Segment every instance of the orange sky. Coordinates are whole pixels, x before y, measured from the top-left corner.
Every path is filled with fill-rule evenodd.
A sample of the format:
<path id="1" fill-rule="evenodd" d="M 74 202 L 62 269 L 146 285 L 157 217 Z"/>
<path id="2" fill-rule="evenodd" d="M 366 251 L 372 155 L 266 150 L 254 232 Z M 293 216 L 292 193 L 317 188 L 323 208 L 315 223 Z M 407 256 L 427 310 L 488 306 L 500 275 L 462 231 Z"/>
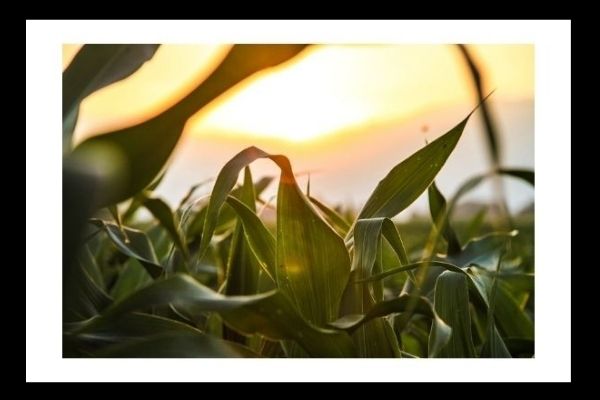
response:
<path id="1" fill-rule="evenodd" d="M 275 69 L 258 74 L 227 93 L 190 120 L 162 189 L 164 195 L 174 200 L 181 196 L 185 187 L 214 175 L 226 160 L 247 145 L 259 145 L 272 152 L 281 152 L 289 155 L 296 170 L 315 170 L 311 186 L 328 200 L 362 203 L 376 183 L 392 166 L 423 145 L 424 139 L 433 139 L 460 120 L 475 105 L 470 79 L 455 47 L 446 45 L 336 45 L 311 47 L 300 57 Z M 96 92 L 84 101 L 75 134 L 76 142 L 96 133 L 140 121 L 176 101 L 208 74 L 225 53 L 227 46 L 191 45 L 162 45 L 153 59 L 130 78 Z M 506 162 L 533 167 L 533 136 L 534 48 L 528 45 L 475 45 L 470 48 L 485 71 L 489 89 L 496 89 L 492 100 L 501 128 L 510 128 L 511 133 L 505 132 Z M 485 169 L 485 154 L 479 154 L 480 132 L 473 132 L 464 147 L 471 150 L 454 169 L 459 173 L 448 174 L 441 184 L 451 190 L 471 172 Z M 64 45 L 62 65 L 66 66 L 79 47 L 75 45 Z M 275 172 L 259 163 L 258 174 Z M 472 122 L 472 130 L 478 131 L 477 121 Z M 515 136 L 515 130 L 523 133 Z"/>

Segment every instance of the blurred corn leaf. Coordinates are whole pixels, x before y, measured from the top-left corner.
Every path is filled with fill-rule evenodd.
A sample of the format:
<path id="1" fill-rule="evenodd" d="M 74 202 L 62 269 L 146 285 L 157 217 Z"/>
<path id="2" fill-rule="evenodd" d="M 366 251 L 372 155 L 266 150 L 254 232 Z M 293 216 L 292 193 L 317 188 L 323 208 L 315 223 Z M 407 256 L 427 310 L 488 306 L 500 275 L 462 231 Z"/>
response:
<path id="1" fill-rule="evenodd" d="M 484 84 L 483 77 L 475 61 L 467 47 L 463 44 L 457 44 L 458 47 L 469 69 L 473 82 L 478 101 L 481 103 L 482 111 L 482 117 L 485 129 L 487 146 L 491 160 L 493 165 L 498 165 L 500 161 L 501 152 L 496 125 L 493 119 L 492 114 L 484 100 Z"/>
<path id="2" fill-rule="evenodd" d="M 493 177 L 498 174 L 523 180 L 533 186 L 535 181 L 535 175 L 533 171 L 521 169 L 498 169 L 489 173 L 482 174 L 471 178 L 461 185 L 450 201 L 447 207 L 447 218 L 450 218 L 453 210 L 455 206 L 462 197 L 474 189 L 487 179 Z"/>
<path id="3" fill-rule="evenodd" d="M 125 78 L 137 71 L 144 63 L 153 57 L 159 46 L 158 44 L 85 44 L 77 53 L 72 61 L 63 72 L 63 90 L 62 94 L 63 120 L 63 153 L 71 149 L 71 138 L 77 119 L 80 104 L 83 99 L 92 93 L 100 89 Z"/>
<path id="4" fill-rule="evenodd" d="M 484 206 L 471 218 L 464 232 L 464 240 L 470 240 L 478 236 L 479 231 L 483 225 L 487 212 L 487 207 Z"/>
<path id="5" fill-rule="evenodd" d="M 534 171 L 530 170 L 522 169 L 517 169 L 499 168 L 496 172 L 501 175 L 505 175 L 510 176 L 521 179 L 527 182 L 533 186 L 535 185 L 535 176 Z"/>
<path id="6" fill-rule="evenodd" d="M 106 172 L 107 166 L 102 162 L 98 162 L 98 158 L 108 158 L 113 161 L 110 165 L 116 170 L 102 174 L 102 188 L 97 194 L 95 204 L 102 206 L 122 201 L 134 195 L 148 185 L 163 168 L 179 139 L 187 119 L 218 96 L 257 71 L 277 65 L 293 57 L 303 49 L 306 45 L 235 45 L 216 69 L 190 93 L 174 105 L 156 116 L 139 124 L 112 132 L 102 134 L 88 139 L 75 148 L 70 158 L 73 162 L 66 164 L 72 169 L 98 169 Z"/>

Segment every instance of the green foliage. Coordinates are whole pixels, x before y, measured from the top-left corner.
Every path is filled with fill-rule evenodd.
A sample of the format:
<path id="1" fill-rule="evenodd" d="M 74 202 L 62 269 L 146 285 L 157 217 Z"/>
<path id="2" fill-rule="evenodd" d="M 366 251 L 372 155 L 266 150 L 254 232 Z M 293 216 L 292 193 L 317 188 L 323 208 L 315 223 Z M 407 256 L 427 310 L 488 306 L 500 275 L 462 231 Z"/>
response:
<path id="1" fill-rule="evenodd" d="M 460 198 L 490 176 L 510 176 L 534 184 L 533 171 L 497 168 L 469 180 L 447 201 L 433 181 L 458 143 L 469 117 L 397 165 L 379 183 L 361 211 L 350 220 L 347 213 L 331 207 L 299 189 L 290 161 L 284 155 L 273 155 L 255 147 L 244 149 L 225 164 L 216 178 L 210 197 L 204 201 L 193 201 L 194 187 L 175 208 L 150 195 L 188 117 L 215 97 L 254 72 L 289 59 L 304 47 L 291 45 L 235 46 L 209 78 L 173 108 L 142 124 L 89 139 L 65 156 L 65 192 L 91 188 L 84 202 L 77 205 L 76 196 L 66 198 L 64 207 L 75 207 L 66 218 L 64 284 L 64 357 L 529 357 L 533 355 L 533 263 L 529 230 L 506 232 L 491 230 L 484 213 L 463 224 L 453 220 L 453 211 Z M 257 159 L 271 159 L 280 169 L 275 226 L 261 218 L 259 195 L 273 178 L 253 179 L 249 165 Z M 133 47 L 132 60 L 117 57 L 109 62 L 112 73 L 84 86 L 68 100 L 72 111 L 86 94 L 132 73 L 152 54 Z M 427 190 L 432 220 L 398 225 L 391 220 Z M 142 206 L 150 212 L 151 221 L 137 220 L 135 211 Z M 69 129 L 71 110 L 63 118 Z M 243 183 L 237 185 L 243 169 Z"/>

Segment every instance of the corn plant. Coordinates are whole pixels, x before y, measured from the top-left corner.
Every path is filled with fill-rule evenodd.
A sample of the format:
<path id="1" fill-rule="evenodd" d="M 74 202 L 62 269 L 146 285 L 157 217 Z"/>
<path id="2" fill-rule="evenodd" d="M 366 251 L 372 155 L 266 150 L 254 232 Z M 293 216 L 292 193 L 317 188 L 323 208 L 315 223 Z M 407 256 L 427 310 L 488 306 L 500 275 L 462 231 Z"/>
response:
<path id="1" fill-rule="evenodd" d="M 63 356 L 68 357 L 529 357 L 533 356 L 533 260 L 530 228 L 484 232 L 480 214 L 468 222 L 468 229 L 455 229 L 453 213 L 459 200 L 488 178 L 502 176 L 535 184 L 533 171 L 497 167 L 464 183 L 448 201 L 436 186 L 435 178 L 458 144 L 471 115 L 400 163 L 381 179 L 359 213 L 342 213 L 300 189 L 288 157 L 253 147 L 242 150 L 222 167 L 209 196 L 195 198 L 195 188 L 174 208 L 153 194 L 164 172 L 164 166 L 189 117 L 228 88 L 257 71 L 283 62 L 295 56 L 305 46 L 287 45 L 235 45 L 220 66 L 206 80 L 173 107 L 139 125 L 93 137 L 71 150 L 70 138 L 80 101 L 93 91 L 132 73 L 157 50 L 155 45 L 86 45 L 62 76 L 65 87 L 63 108 L 65 149 L 64 162 Z M 427 190 L 431 219 L 427 234 L 405 247 L 406 238 L 411 237 L 412 224 L 397 224 L 392 220 Z M 257 159 L 269 159 L 280 169 L 280 176 L 254 180 L 250 165 Z M 261 194 L 273 181 L 278 184 L 277 199 L 271 204 Z M 266 208 L 276 209 L 275 222 L 263 218 Z M 149 221 L 137 217 L 143 207 L 153 216 Z"/>

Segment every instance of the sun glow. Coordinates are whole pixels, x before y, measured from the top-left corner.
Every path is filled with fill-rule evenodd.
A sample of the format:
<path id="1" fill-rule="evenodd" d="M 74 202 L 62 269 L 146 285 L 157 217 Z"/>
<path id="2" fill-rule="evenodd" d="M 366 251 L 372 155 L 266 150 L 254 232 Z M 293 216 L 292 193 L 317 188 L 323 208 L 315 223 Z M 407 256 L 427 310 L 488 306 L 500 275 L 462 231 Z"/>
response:
<path id="1" fill-rule="evenodd" d="M 466 83 L 470 79 L 456 49 L 449 45 L 317 45 L 309 48 L 294 60 L 272 69 L 260 72 L 229 91 L 195 115 L 186 126 L 186 133 L 201 137 L 249 137 L 287 141 L 293 143 L 311 141 L 336 133 L 393 120 L 403 120 L 440 107 L 463 103 L 473 104 L 472 88 Z M 224 55 L 228 46 L 210 45 L 163 45 L 152 59 L 130 78 L 94 93 L 83 102 L 75 137 L 79 141 L 97 132 L 141 121 L 174 103 L 210 73 Z M 533 92 L 533 47 L 526 45 L 473 46 L 475 54 L 494 67 L 487 75 L 489 89 L 496 88 L 495 98 L 529 98 Z M 63 54 L 63 64 L 67 65 L 78 46 L 66 45 Z"/>

